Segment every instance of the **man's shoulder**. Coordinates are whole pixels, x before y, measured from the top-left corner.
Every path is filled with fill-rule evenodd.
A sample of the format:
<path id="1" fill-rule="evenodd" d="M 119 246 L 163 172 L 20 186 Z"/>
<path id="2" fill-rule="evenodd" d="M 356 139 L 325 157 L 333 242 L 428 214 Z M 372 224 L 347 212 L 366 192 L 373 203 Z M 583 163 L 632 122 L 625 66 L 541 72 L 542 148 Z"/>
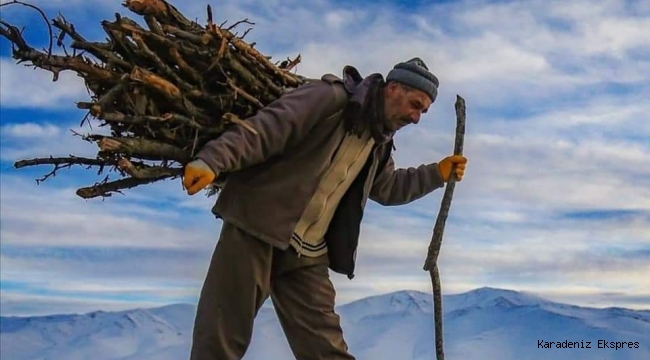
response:
<path id="1" fill-rule="evenodd" d="M 346 87 L 343 79 L 333 74 L 323 74 L 320 78 L 303 78 L 303 84 L 296 88 L 290 90 L 284 93 L 297 92 L 302 93 L 305 99 L 311 99 L 308 101 L 316 101 L 321 104 L 330 104 L 337 109 L 341 108 L 349 101 L 350 93 Z"/>
<path id="2" fill-rule="evenodd" d="M 343 84 L 343 79 L 340 77 L 330 73 L 325 73 L 327 74 L 322 75 L 320 79 L 320 80 L 325 82 L 329 84 Z"/>
<path id="3" fill-rule="evenodd" d="M 350 94 L 344 83 L 343 79 L 333 74 L 328 73 L 323 75 L 320 80 L 330 85 L 334 93 L 335 99 L 335 104 L 342 104 L 346 103 L 349 98 Z"/>

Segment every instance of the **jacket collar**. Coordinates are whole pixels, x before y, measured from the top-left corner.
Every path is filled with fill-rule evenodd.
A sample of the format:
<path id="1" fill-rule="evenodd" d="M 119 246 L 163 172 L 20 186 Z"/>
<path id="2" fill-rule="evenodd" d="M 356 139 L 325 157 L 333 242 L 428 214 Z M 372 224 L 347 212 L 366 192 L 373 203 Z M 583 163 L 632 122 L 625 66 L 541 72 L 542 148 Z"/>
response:
<path id="1" fill-rule="evenodd" d="M 383 76 L 379 73 L 374 73 L 364 78 L 355 67 L 348 65 L 343 68 L 343 83 L 347 91 L 351 94 L 350 101 L 357 103 L 358 108 L 362 108 L 367 96 L 370 86 L 377 81 L 384 81 Z M 395 133 L 396 132 L 383 131 L 382 135 L 383 139 L 380 143 L 385 143 L 392 139 Z"/>

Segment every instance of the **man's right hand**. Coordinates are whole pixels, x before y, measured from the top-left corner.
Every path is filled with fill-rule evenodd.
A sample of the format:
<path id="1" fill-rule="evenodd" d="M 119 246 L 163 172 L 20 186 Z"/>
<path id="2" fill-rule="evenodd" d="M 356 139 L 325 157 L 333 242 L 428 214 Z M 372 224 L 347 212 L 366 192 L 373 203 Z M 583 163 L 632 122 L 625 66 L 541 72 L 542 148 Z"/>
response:
<path id="1" fill-rule="evenodd" d="M 185 165 L 183 180 L 183 185 L 189 195 L 193 195 L 206 187 L 212 183 L 216 177 L 215 173 L 204 160 L 197 159 Z"/>

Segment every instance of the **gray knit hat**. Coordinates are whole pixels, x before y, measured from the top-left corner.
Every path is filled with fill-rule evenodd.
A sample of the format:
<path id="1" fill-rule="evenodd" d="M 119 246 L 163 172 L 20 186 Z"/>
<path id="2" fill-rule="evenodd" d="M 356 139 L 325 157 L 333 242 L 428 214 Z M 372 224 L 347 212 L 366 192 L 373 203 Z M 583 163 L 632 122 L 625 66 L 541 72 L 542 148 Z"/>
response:
<path id="1" fill-rule="evenodd" d="M 395 65 L 393 69 L 388 74 L 385 81 L 396 81 L 423 91 L 434 101 L 437 97 L 439 82 L 436 76 L 431 73 L 425 63 L 420 58 L 416 57 L 405 62 L 401 62 Z"/>

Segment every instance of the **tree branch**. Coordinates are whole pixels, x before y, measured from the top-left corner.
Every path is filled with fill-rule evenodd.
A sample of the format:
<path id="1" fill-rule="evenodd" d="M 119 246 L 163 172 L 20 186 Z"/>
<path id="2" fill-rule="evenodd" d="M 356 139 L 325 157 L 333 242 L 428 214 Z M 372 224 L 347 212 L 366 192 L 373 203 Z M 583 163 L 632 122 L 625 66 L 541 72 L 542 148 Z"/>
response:
<path id="1" fill-rule="evenodd" d="M 75 194 L 85 199 L 100 197 L 108 197 L 112 196 L 112 193 L 122 193 L 121 190 L 133 188 L 142 185 L 148 184 L 172 177 L 174 175 L 162 175 L 158 177 L 140 179 L 131 177 L 109 182 L 105 181 L 89 187 L 84 187 L 77 190 Z"/>
<path id="2" fill-rule="evenodd" d="M 52 28 L 48 21 L 48 19 L 43 10 L 33 5 L 17 0 L 13 0 L 13 1 L 0 4 L 0 7 L 16 4 L 22 5 L 33 9 L 39 12 L 41 16 L 46 24 L 48 28 L 49 37 L 48 52 L 47 51 L 48 56 L 52 54 L 53 42 L 53 33 Z M 7 24 L 4 21 L 3 24 Z"/>
<path id="3" fill-rule="evenodd" d="M 43 165 L 54 165 L 53 170 L 43 176 L 42 178 L 36 179 L 37 185 L 51 177 L 55 177 L 58 170 L 72 167 L 74 165 L 99 166 L 98 174 L 101 174 L 106 166 L 113 166 L 117 165 L 117 162 L 107 159 L 96 159 L 72 156 L 67 157 L 59 157 L 37 158 L 25 160 L 21 160 L 14 163 L 14 168 L 18 169 L 23 167 Z"/>

